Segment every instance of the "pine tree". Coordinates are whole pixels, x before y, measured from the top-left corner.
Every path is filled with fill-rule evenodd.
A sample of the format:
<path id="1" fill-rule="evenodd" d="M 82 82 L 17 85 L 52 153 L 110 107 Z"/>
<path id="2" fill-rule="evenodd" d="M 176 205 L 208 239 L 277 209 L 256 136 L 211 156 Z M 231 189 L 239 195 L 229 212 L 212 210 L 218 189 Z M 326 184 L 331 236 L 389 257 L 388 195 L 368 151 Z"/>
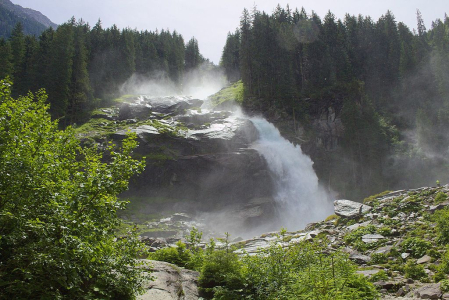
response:
<path id="1" fill-rule="evenodd" d="M 13 70 L 12 74 L 13 79 L 20 77 L 20 73 L 22 70 L 22 65 L 25 53 L 25 38 L 23 32 L 23 26 L 19 21 L 13 29 L 9 40 L 10 42 L 12 54 L 12 64 Z M 16 89 L 13 89 L 13 95 L 16 96 L 20 95 L 16 91 Z"/>
<path id="2" fill-rule="evenodd" d="M 72 68 L 69 90 L 67 113 L 66 113 L 69 124 L 78 123 L 87 120 L 89 111 L 92 106 L 92 96 L 87 68 L 87 62 L 88 58 L 86 46 L 86 35 L 84 23 L 80 22 L 74 27 L 74 50 L 72 62 Z"/>
<path id="3" fill-rule="evenodd" d="M 3 79 L 8 76 L 12 76 L 13 68 L 12 60 L 13 58 L 10 43 L 1 38 L 0 41 L 0 80 Z"/>
<path id="4" fill-rule="evenodd" d="M 189 71 L 198 67 L 200 63 L 200 55 L 198 43 L 197 39 L 193 36 L 188 42 L 186 46 L 185 47 L 185 71 Z"/>
<path id="5" fill-rule="evenodd" d="M 224 46 L 220 62 L 220 66 L 224 68 L 227 77 L 230 82 L 234 82 L 240 79 L 240 58 L 239 60 L 240 54 L 240 32 L 238 29 L 233 33 L 228 33 L 228 34 L 225 46 Z"/>
<path id="6" fill-rule="evenodd" d="M 48 91 L 50 105 L 50 111 L 53 117 L 58 119 L 64 118 L 66 115 L 69 102 L 70 83 L 72 76 L 72 71 L 74 48 L 74 34 L 73 32 L 74 20 L 71 21 L 73 22 L 60 25 L 56 31 L 52 40 L 50 54 L 51 58 L 48 78 L 49 82 Z M 63 125 L 68 125 L 70 120 L 63 119 L 59 122 Z"/>
<path id="7" fill-rule="evenodd" d="M 241 41 L 240 46 L 240 71 L 243 83 L 247 92 L 250 94 L 252 93 L 252 69 L 251 71 L 252 66 L 251 57 L 253 53 L 251 53 L 251 21 L 249 13 L 247 9 L 245 8 L 242 15 L 240 22 Z"/>
<path id="8" fill-rule="evenodd" d="M 39 38 L 39 44 L 36 55 L 35 82 L 33 85 L 32 90 L 36 90 L 40 88 L 47 88 L 51 85 L 49 77 L 50 75 L 51 55 L 52 51 L 52 42 L 55 34 L 54 29 L 50 28 L 43 32 Z"/>

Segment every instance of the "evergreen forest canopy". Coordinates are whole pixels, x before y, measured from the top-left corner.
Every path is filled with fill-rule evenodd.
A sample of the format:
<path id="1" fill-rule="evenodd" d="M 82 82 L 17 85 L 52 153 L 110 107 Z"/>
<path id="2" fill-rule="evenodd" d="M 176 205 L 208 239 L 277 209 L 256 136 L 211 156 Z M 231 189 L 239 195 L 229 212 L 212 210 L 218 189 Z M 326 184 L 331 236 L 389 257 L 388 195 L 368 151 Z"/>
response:
<path id="1" fill-rule="evenodd" d="M 132 30 L 128 28 L 120 30 L 114 25 L 107 29 L 103 28 L 100 20 L 92 28 L 81 20 L 77 21 L 73 18 L 68 22 L 61 25 L 55 30 L 51 28 L 47 29 L 37 38 L 30 35 L 24 35 L 22 23 L 17 23 L 8 40 L 0 39 L 0 79 L 9 76 L 14 82 L 12 96 L 25 95 L 30 91 L 36 91 L 41 88 L 46 88 L 52 117 L 60 120 L 60 125 L 66 126 L 70 124 L 81 123 L 87 120 L 90 112 L 97 106 L 99 101 L 111 99 L 118 96 L 119 88 L 133 73 L 148 76 L 164 76 L 180 86 L 184 73 L 207 61 L 199 52 L 198 42 L 194 37 L 185 44 L 183 37 L 175 31 L 162 30 L 153 32 Z"/>
<path id="2" fill-rule="evenodd" d="M 369 17 L 346 15 L 343 21 L 337 18 L 329 11 L 323 20 L 315 13 L 309 14 L 303 10 L 277 7 L 271 15 L 254 9 L 251 13 L 245 9 L 242 15 L 239 28 L 233 33 L 229 33 L 222 55 L 221 64 L 231 82 L 242 79 L 245 93 L 244 105 L 248 109 L 261 112 L 270 117 L 282 113 L 309 129 L 308 138 L 313 138 L 315 133 L 311 129 L 313 120 L 332 112 L 340 117 L 345 129 L 344 136 L 340 138 L 338 147 L 328 145 L 331 150 L 337 148 L 341 151 L 325 151 L 313 160 L 323 162 L 324 166 L 315 165 L 320 176 L 325 182 L 334 181 L 332 187 L 346 195 L 356 197 L 396 187 L 406 188 L 419 184 L 430 184 L 443 174 L 447 174 L 449 138 L 447 131 L 449 124 L 449 16 L 434 21 L 430 30 L 426 29 L 421 14 L 417 10 L 417 31 L 411 31 L 405 24 L 396 21 L 390 10 L 376 22 Z"/>

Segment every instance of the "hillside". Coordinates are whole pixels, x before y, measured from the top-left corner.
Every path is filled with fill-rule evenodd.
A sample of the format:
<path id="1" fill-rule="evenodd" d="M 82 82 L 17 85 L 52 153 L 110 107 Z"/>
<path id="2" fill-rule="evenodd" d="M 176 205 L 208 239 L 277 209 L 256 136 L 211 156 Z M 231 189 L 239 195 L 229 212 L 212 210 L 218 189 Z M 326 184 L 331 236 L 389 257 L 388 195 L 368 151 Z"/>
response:
<path id="1" fill-rule="evenodd" d="M 252 239 L 234 242 L 228 245 L 223 239 L 215 245 L 216 249 L 231 249 L 239 256 L 244 269 L 251 268 L 250 262 L 254 259 L 260 263 L 258 272 L 254 277 L 273 276 L 272 272 L 278 272 L 280 291 L 270 290 L 269 282 L 265 282 L 264 291 L 252 291 L 257 299 L 280 299 L 289 293 L 288 289 L 294 287 L 300 289 L 301 283 L 298 270 L 303 262 L 294 260 L 293 256 L 310 254 L 310 248 L 316 257 L 320 257 L 320 262 L 311 263 L 309 272 L 324 277 L 314 282 L 315 288 L 319 289 L 321 279 L 332 285 L 334 275 L 326 273 L 335 268 L 334 273 L 341 272 L 337 259 L 345 256 L 344 264 L 355 267 L 354 271 L 373 284 L 382 299 L 449 299 L 449 253 L 447 253 L 449 204 L 448 197 L 449 185 L 428 187 L 411 190 L 401 190 L 372 196 L 364 200 L 364 204 L 347 200 L 336 200 L 334 204 L 335 214 L 320 222 L 310 224 L 303 230 L 295 232 L 284 231 L 268 233 Z M 154 249 L 160 248 L 150 258 L 170 261 L 169 257 L 161 255 L 169 249 L 179 249 L 180 245 L 175 239 L 168 240 L 170 248 L 159 239 L 149 239 L 144 241 Z M 250 286 L 255 279 L 250 277 L 243 279 L 245 286 Z M 173 217 L 171 221 L 165 220 L 165 224 L 183 223 Z M 222 284 L 221 289 L 233 289 L 232 285 Z M 205 249 L 210 248 L 211 244 L 201 244 Z M 295 296 L 300 297 L 301 290 L 297 290 Z M 326 257 L 332 257 L 336 260 L 326 261 Z M 372 294 L 368 299 L 379 299 Z M 291 280 L 299 280 L 292 285 Z M 276 267 L 277 271 L 269 270 Z M 221 269 L 215 266 L 216 271 Z M 358 297 L 350 299 L 363 299 Z"/>
<path id="2" fill-rule="evenodd" d="M 21 22 L 23 26 L 24 30 L 24 34 L 29 35 L 39 36 L 44 30 L 50 27 L 55 28 L 59 25 L 54 23 L 48 18 L 38 11 L 28 8 L 23 8 L 22 6 L 13 4 L 10 0 L 0 0 L 0 37 L 8 38 L 10 34 L 16 23 Z"/>

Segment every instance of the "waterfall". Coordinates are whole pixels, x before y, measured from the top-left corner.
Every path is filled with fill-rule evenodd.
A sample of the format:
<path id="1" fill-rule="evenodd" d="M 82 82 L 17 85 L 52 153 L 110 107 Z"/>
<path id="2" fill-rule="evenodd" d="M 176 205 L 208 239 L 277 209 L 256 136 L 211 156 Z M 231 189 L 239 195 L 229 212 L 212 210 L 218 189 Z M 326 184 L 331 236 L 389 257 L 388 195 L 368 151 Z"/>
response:
<path id="1" fill-rule="evenodd" d="M 259 132 L 259 139 L 253 144 L 253 148 L 257 150 L 266 160 L 268 167 L 273 177 L 275 185 L 275 193 L 273 196 L 278 207 L 280 225 L 290 230 L 296 230 L 301 229 L 310 222 L 320 221 L 332 213 L 332 205 L 326 192 L 319 185 L 318 178 L 313 168 L 313 161 L 301 151 L 299 144 L 297 147 L 281 136 L 279 131 L 275 126 L 264 119 L 260 118 L 251 118 L 251 120 Z"/>

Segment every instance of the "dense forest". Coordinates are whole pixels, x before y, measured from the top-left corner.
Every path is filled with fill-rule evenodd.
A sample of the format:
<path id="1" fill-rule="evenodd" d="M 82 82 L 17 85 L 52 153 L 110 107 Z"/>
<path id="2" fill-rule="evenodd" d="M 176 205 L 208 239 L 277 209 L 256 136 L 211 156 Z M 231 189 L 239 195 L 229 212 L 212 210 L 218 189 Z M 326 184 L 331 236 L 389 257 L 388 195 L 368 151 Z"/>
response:
<path id="1" fill-rule="evenodd" d="M 438 179 L 447 180 L 447 163 L 449 140 L 446 129 L 449 125 L 449 16 L 432 22 L 431 30 L 426 29 L 421 13 L 417 10 L 417 31 L 412 31 L 404 24 L 395 20 L 393 13 L 389 11 L 376 21 L 369 17 L 345 15 L 344 20 L 337 19 L 329 10 L 323 21 L 316 13 L 308 14 L 304 9 L 294 10 L 278 6 L 271 15 L 255 9 L 251 12 L 244 9 L 239 26 L 235 33 L 229 33 L 222 55 L 221 63 L 230 81 L 243 80 L 245 95 L 244 106 L 250 111 L 263 112 L 267 117 L 282 113 L 308 130 L 309 138 L 313 138 L 312 121 L 330 111 L 334 112 L 344 125 L 344 136 L 340 137 L 337 145 L 327 145 L 327 150 L 314 157 L 315 162 L 320 161 L 316 167 L 321 178 L 328 182 L 335 181 L 330 186 L 346 195 L 357 196 L 392 188 L 434 183 Z"/>
<path id="2" fill-rule="evenodd" d="M 8 40 L 0 39 L 0 79 L 8 76 L 14 81 L 13 96 L 25 95 L 30 91 L 36 91 L 41 88 L 45 88 L 49 95 L 50 109 L 53 118 L 60 119 L 60 125 L 66 125 L 83 122 L 89 117 L 89 112 L 101 101 L 117 97 L 119 88 L 133 74 L 167 77 L 175 83 L 180 83 L 184 72 L 196 67 L 205 60 L 199 52 L 198 41 L 194 38 L 185 43 L 183 37 L 175 31 L 164 30 L 151 32 L 126 29 L 119 30 L 115 25 L 104 30 L 99 20 L 92 28 L 82 20 L 77 21 L 73 18 L 68 22 L 61 25 L 55 30 L 51 28 L 47 29 L 37 38 L 30 35 L 24 35 L 22 23 L 17 23 Z"/>

